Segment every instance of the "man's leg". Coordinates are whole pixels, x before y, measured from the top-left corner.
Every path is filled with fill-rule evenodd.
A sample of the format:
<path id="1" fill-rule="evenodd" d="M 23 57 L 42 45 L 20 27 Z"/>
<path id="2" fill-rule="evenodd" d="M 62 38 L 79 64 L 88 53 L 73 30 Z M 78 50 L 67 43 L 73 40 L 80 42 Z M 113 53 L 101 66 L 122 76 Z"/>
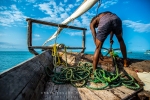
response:
<path id="1" fill-rule="evenodd" d="M 97 38 L 96 41 L 96 47 L 95 52 L 93 58 L 93 71 L 95 71 L 99 60 L 100 55 L 101 57 L 100 52 L 102 51 L 100 51 L 103 43 L 99 40 Z"/>
<path id="2" fill-rule="evenodd" d="M 120 48 L 123 56 L 124 62 L 124 67 L 127 67 L 128 66 L 127 61 L 127 57 L 126 46 L 122 37 L 122 34 L 120 34 L 116 35 L 116 36 L 120 44 Z"/>

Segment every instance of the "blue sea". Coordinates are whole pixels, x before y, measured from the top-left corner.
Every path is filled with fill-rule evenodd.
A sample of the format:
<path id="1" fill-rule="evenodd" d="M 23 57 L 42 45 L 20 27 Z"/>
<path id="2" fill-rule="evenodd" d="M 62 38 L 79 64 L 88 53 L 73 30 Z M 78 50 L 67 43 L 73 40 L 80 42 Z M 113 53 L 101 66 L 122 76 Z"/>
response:
<path id="1" fill-rule="evenodd" d="M 0 51 L 0 73 L 1 73 L 6 70 L 15 66 L 18 64 L 20 64 L 20 63 L 32 58 L 33 57 L 35 56 L 28 51 Z M 134 52 L 126 54 L 128 55 L 128 58 L 141 59 L 146 60 L 150 60 L 150 54 L 146 54 L 143 52 Z M 117 52 L 117 54 L 120 55 L 118 56 L 122 58 L 122 56 L 120 52 Z M 84 52 L 87 54 L 93 54 L 93 52 Z M 103 55 L 107 54 L 105 53 L 107 52 L 103 52 Z"/>
<path id="2" fill-rule="evenodd" d="M 27 51 L 0 51 L 0 73 L 4 71 L 17 65 L 18 64 L 31 58 L 35 56 L 34 55 Z"/>

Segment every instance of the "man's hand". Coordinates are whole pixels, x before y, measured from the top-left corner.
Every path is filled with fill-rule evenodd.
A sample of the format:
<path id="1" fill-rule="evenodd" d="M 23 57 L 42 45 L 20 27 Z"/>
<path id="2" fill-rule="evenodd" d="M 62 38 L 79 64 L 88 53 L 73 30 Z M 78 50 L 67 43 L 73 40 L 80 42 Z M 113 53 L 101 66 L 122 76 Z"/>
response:
<path id="1" fill-rule="evenodd" d="M 110 44 L 113 44 L 115 42 L 112 40 L 110 40 Z"/>

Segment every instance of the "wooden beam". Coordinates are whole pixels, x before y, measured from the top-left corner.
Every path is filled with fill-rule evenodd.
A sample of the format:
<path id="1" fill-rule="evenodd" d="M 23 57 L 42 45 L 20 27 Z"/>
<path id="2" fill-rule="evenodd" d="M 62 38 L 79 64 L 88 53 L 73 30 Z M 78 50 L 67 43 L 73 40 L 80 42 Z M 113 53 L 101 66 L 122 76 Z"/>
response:
<path id="1" fill-rule="evenodd" d="M 52 49 L 54 47 L 52 46 L 29 46 L 30 49 Z M 66 49 L 84 49 L 86 48 L 80 47 L 66 47 Z M 64 49 L 65 48 L 59 47 L 56 48 L 60 49 Z"/>
<path id="2" fill-rule="evenodd" d="M 35 23 L 47 25 L 58 27 L 66 28 L 75 29 L 82 30 L 86 30 L 88 29 L 84 28 L 72 26 L 61 24 L 60 24 L 49 22 L 39 20 L 28 18 L 27 17 L 26 21 L 31 21 Z"/>

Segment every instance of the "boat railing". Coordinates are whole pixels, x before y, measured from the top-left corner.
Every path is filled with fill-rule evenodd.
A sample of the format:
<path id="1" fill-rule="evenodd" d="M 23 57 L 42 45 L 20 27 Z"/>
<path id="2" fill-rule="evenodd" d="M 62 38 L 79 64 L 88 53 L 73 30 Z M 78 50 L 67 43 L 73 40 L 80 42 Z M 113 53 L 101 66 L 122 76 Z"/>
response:
<path id="1" fill-rule="evenodd" d="M 32 23 L 42 24 L 51 26 L 58 27 L 58 26 L 62 28 L 68 28 L 73 29 L 80 30 L 84 31 L 82 33 L 82 47 L 69 47 L 71 46 L 65 48 L 68 49 L 82 49 L 81 52 L 82 53 L 84 53 L 85 49 L 86 49 L 85 44 L 85 33 L 87 29 L 85 28 L 72 26 L 61 24 L 54 23 L 50 22 L 43 21 L 29 18 L 26 19 L 27 23 L 28 21 L 28 25 L 27 29 L 28 27 L 27 38 L 27 42 L 28 48 L 31 53 L 35 55 L 38 55 L 38 52 L 34 50 L 37 49 L 43 49 L 41 50 L 51 49 L 54 47 L 52 46 L 32 46 Z M 64 49 L 62 47 L 58 47 L 58 49 Z"/>

